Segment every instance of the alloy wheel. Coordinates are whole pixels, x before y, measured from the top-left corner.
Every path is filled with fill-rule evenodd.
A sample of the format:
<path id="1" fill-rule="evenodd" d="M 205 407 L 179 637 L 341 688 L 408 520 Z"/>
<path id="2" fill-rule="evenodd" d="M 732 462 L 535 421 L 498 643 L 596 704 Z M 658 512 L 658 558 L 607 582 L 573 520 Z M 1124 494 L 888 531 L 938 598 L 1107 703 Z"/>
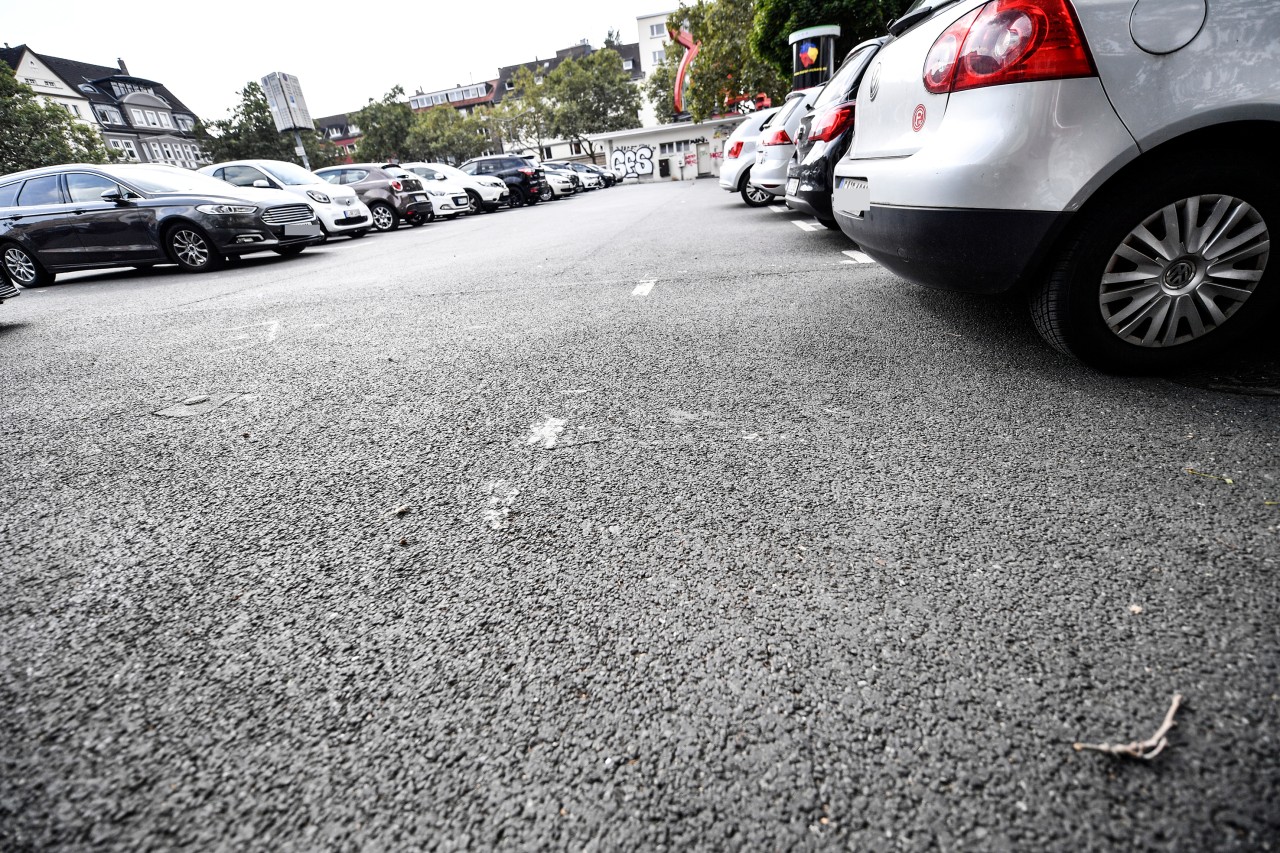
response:
<path id="1" fill-rule="evenodd" d="M 10 247 L 4 251 L 4 267 L 10 278 L 17 284 L 24 286 L 30 286 L 36 282 L 38 275 L 34 260 L 24 251 L 17 247 Z"/>
<path id="2" fill-rule="evenodd" d="M 770 200 L 771 194 L 764 190 L 754 186 L 749 186 L 746 192 L 747 196 L 754 202 L 762 204 Z"/>
<path id="3" fill-rule="evenodd" d="M 209 262 L 210 254 L 208 245 L 203 236 L 197 232 L 184 228 L 175 231 L 171 238 L 171 245 L 174 252 L 179 261 L 193 268 L 203 267 Z"/>
<path id="4" fill-rule="evenodd" d="M 1243 200 L 1227 195 L 1203 195 L 1186 198 L 1159 209 L 1131 231 L 1112 252 L 1100 282 L 1099 303 L 1107 327 L 1125 342 L 1145 347 L 1169 347 L 1195 340 L 1224 324 L 1251 297 L 1264 272 L 1269 254 L 1269 231 L 1259 212 Z"/>
<path id="5" fill-rule="evenodd" d="M 390 208 L 383 205 L 376 205 L 372 211 L 372 220 L 377 231 L 386 231 L 391 229 L 394 224 L 394 215 Z"/>

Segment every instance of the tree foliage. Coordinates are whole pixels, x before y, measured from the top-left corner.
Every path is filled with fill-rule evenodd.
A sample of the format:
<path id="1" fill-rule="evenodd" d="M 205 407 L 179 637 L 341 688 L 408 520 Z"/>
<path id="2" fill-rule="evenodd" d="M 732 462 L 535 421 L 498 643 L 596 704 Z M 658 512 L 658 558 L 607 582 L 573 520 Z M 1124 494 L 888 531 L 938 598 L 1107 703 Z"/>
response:
<path id="1" fill-rule="evenodd" d="M 71 163 L 103 163 L 114 159 L 96 129 L 76 120 L 62 106 L 43 102 L 30 87 L 18 81 L 12 69 L 0 61 L 0 175 L 44 166 Z"/>
<path id="2" fill-rule="evenodd" d="M 496 129 L 496 133 L 503 145 L 512 150 L 529 149 L 540 152 L 544 142 L 549 137 L 552 120 L 552 107 L 547 98 L 543 84 L 528 67 L 520 67 L 511 78 L 512 87 L 507 96 L 497 107 L 487 113 L 487 121 Z"/>
<path id="3" fill-rule="evenodd" d="M 485 153 L 491 144 L 487 134 L 486 123 L 481 115 L 468 116 L 447 105 L 441 105 L 416 114 L 407 139 L 407 155 L 415 160 L 450 163 L 455 165 Z"/>
<path id="4" fill-rule="evenodd" d="M 685 108 L 695 122 L 733 111 L 741 100 L 762 93 L 777 103 L 788 90 L 789 74 L 783 75 L 775 63 L 762 59 L 752 47 L 751 37 L 759 0 L 698 0 L 692 5 L 682 7 L 670 15 L 667 26 L 671 29 L 688 29 L 695 43 L 702 44 L 689 73 Z M 675 72 L 683 56 L 684 48 L 674 41 L 667 44 L 664 63 L 670 80 L 664 100 L 654 99 L 661 115 L 663 106 L 671 104 Z M 651 80 L 651 86 L 656 88 L 658 83 Z"/>
<path id="5" fill-rule="evenodd" d="M 639 125 L 640 94 L 632 82 L 630 74 L 624 70 L 621 56 L 613 49 L 601 49 L 580 58 L 568 58 L 550 72 L 545 81 L 544 94 L 550 105 L 551 135 L 558 138 L 579 142 L 594 159 L 595 147 L 588 135 L 632 128 Z"/>
<path id="6" fill-rule="evenodd" d="M 292 133 L 281 133 L 276 129 L 265 94 L 257 82 L 248 82 L 241 91 L 240 100 L 229 118 L 198 123 L 195 130 L 199 145 L 212 162 L 247 159 L 282 160 L 301 164 L 302 158 L 297 155 Z M 316 169 L 335 164 L 339 159 L 336 147 L 317 133 L 301 131 L 300 134 L 311 168 Z"/>
<path id="7" fill-rule="evenodd" d="M 405 94 L 402 86 L 396 85 L 379 101 L 370 100 L 367 105 L 349 116 L 349 121 L 359 127 L 363 135 L 357 144 L 358 157 L 367 162 L 390 162 L 404 160 L 409 153 L 408 141 L 410 132 L 414 125 L 414 114 L 407 102 L 401 100 Z"/>
<path id="8" fill-rule="evenodd" d="M 788 37 L 790 33 L 806 28 L 823 25 L 840 25 L 842 33 L 836 42 L 836 59 L 841 60 L 852 47 L 866 39 L 886 34 L 888 23 L 902 13 L 910 4 L 911 0 L 756 0 L 756 9 L 750 42 L 755 53 L 777 68 L 789 78 L 792 72 L 792 57 Z"/>

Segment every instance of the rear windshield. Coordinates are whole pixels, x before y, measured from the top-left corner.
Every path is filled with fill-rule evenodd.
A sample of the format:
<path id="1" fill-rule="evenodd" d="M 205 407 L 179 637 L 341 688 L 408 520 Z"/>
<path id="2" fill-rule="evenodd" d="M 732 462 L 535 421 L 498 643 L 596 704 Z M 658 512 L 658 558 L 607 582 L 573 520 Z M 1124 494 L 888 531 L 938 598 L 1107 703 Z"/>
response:
<path id="1" fill-rule="evenodd" d="M 276 178 L 284 185 L 304 186 L 318 183 L 319 179 L 315 174 L 295 164 L 283 162 L 263 163 L 262 168 Z"/>
<path id="2" fill-rule="evenodd" d="M 821 92 L 814 105 L 815 110 L 835 105 L 852 99 L 855 93 L 855 86 L 863 71 L 876 51 L 876 45 L 869 45 L 847 57 L 840 69 Z"/>
<path id="3" fill-rule="evenodd" d="M 797 95 L 788 100 L 777 112 L 762 125 L 762 130 L 775 125 L 785 125 L 789 117 L 805 99 L 803 95 Z"/>

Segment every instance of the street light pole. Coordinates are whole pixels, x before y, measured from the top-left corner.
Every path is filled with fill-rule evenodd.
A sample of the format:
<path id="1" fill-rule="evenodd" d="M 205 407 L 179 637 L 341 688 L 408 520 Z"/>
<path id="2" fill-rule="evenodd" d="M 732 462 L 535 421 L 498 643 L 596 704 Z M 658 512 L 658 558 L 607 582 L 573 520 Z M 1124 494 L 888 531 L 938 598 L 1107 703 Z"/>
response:
<path id="1" fill-rule="evenodd" d="M 309 172 L 311 168 L 309 162 L 299 131 L 294 129 L 293 134 L 295 141 L 295 151 L 302 159 L 303 165 Z"/>

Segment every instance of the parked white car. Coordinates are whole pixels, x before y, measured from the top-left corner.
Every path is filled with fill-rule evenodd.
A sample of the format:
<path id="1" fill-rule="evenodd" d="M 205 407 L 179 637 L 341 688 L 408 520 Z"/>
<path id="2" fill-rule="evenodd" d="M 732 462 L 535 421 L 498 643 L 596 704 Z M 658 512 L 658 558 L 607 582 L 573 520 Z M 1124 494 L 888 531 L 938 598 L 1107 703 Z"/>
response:
<path id="1" fill-rule="evenodd" d="M 568 175 L 560 170 L 544 165 L 543 168 L 545 178 L 551 187 L 554 199 L 574 195 L 574 188 L 572 180 Z"/>
<path id="2" fill-rule="evenodd" d="M 751 186 L 749 180 L 751 168 L 755 161 L 755 152 L 762 125 L 781 109 L 775 107 L 751 113 L 732 133 L 726 143 L 725 154 L 721 167 L 719 178 L 719 186 L 726 191 L 740 193 L 744 202 L 753 207 L 767 204 L 774 197 L 770 193 Z"/>
<path id="3" fill-rule="evenodd" d="M 452 166 L 441 163 L 411 162 L 399 164 L 401 167 L 423 178 L 424 186 L 432 186 L 431 182 L 437 180 L 442 176 L 453 184 L 462 188 L 469 198 L 468 213 L 491 212 L 507 204 L 509 193 L 507 185 L 502 179 L 481 175 L 470 175 Z"/>
<path id="4" fill-rule="evenodd" d="M 748 180 L 751 185 L 770 194 L 771 198 L 785 195 L 788 168 L 796 151 L 796 135 L 802 119 L 808 114 L 823 87 L 814 87 L 789 93 L 786 102 L 762 127 L 756 143 L 755 160 Z"/>
<path id="5" fill-rule="evenodd" d="M 1280 264 L 1269 260 L 1272 235 L 1280 236 L 1280 177 L 1274 163 L 1280 140 L 1280 76 L 1276 75 L 1280 4 L 1270 0 L 1025 0 L 1016 3 L 918 0 L 897 20 L 859 87 L 852 146 L 835 170 L 834 212 L 842 230 L 870 256 L 904 278 L 938 288 L 983 292 L 1024 291 L 1040 334 L 1055 347 L 1101 369 L 1130 372 L 1156 371 L 1195 364 L 1234 341 L 1274 332 L 1280 312 Z"/>
<path id="6" fill-rule="evenodd" d="M 287 161 L 263 160 L 238 160 L 214 164 L 201 168 L 197 172 L 249 189 L 277 189 L 305 198 L 317 214 L 326 236 L 343 235 L 361 238 L 372 226 L 371 212 L 352 188 L 332 185 L 322 178 L 298 165 Z"/>

